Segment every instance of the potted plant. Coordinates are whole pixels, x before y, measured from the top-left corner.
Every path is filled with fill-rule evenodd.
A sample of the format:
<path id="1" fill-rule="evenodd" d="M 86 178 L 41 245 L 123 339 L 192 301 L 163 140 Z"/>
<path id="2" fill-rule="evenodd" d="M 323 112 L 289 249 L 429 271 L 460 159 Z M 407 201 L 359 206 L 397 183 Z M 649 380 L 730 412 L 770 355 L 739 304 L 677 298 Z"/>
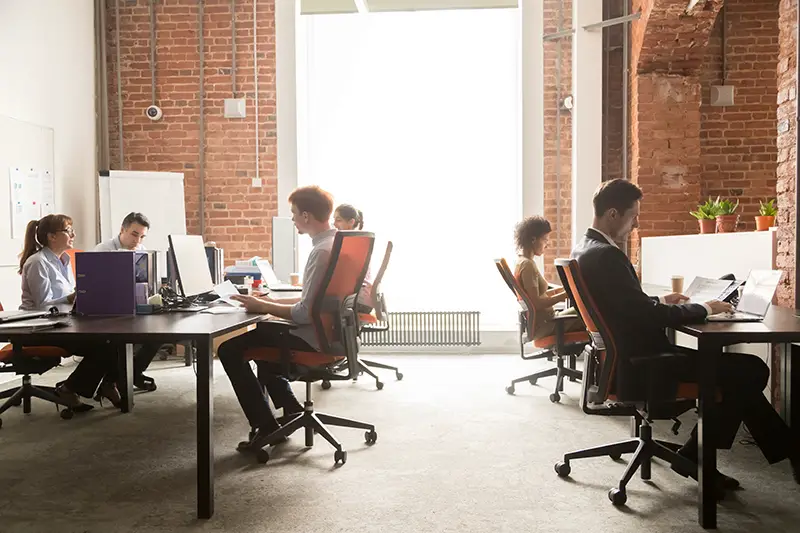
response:
<path id="1" fill-rule="evenodd" d="M 716 217 L 718 213 L 718 209 L 717 202 L 709 198 L 704 204 L 700 204 L 697 210 L 689 213 L 698 220 L 701 234 L 715 233 Z"/>
<path id="2" fill-rule="evenodd" d="M 768 201 L 760 201 L 759 216 L 755 217 L 757 231 L 765 231 L 774 226 L 775 218 L 777 214 L 777 208 L 774 204 L 776 200 L 772 199 Z"/>
<path id="3" fill-rule="evenodd" d="M 717 201 L 718 212 L 716 218 L 717 224 L 716 228 L 718 233 L 731 232 L 735 232 L 738 224 L 739 216 L 735 212 L 739 205 L 739 201 L 734 202 L 728 199 Z"/>

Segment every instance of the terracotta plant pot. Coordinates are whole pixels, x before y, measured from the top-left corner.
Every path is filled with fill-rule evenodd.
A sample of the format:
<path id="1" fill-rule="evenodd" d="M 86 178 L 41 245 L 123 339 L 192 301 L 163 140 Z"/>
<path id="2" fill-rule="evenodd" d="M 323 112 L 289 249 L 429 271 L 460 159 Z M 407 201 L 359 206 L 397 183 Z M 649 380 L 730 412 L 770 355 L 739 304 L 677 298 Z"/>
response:
<path id="1" fill-rule="evenodd" d="M 700 233 L 703 234 L 711 234 L 715 233 L 716 227 L 716 219 L 699 219 Z"/>
<path id="2" fill-rule="evenodd" d="M 732 215 L 718 215 L 716 218 L 716 229 L 718 233 L 735 232 L 738 224 L 739 219 L 739 215 L 734 214 Z"/>
<path id="3" fill-rule="evenodd" d="M 773 226 L 774 226 L 775 218 L 774 216 L 755 216 L 756 226 L 756 231 L 766 231 Z"/>

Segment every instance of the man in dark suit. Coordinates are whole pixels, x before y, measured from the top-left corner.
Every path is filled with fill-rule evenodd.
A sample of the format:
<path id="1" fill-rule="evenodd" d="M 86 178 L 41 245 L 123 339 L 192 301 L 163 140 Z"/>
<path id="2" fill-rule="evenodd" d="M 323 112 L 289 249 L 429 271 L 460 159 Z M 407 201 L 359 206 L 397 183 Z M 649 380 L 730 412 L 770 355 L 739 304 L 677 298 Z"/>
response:
<path id="1" fill-rule="evenodd" d="M 689 303 L 684 295 L 672 293 L 662 298 L 653 298 L 644 293 L 634 267 L 619 246 L 637 226 L 642 191 L 630 181 L 618 179 L 603 183 L 596 191 L 593 200 L 595 214 L 592 226 L 572 250 L 572 257 L 577 260 L 588 288 L 615 341 L 618 352 L 616 389 L 620 398 L 642 399 L 646 381 L 657 375 L 658 383 L 650 383 L 662 394 L 675 393 L 679 382 L 692 382 L 696 380 L 696 358 L 701 356 L 696 351 L 672 345 L 666 335 L 666 328 L 694 322 L 703 322 L 708 315 L 731 311 L 731 305 L 723 302 Z M 790 458 L 796 481 L 800 482 L 800 458 L 797 441 L 786 424 L 774 410 L 763 394 L 769 378 L 769 369 L 761 359 L 753 355 L 728 353 L 719 361 L 717 385 L 722 394 L 715 445 L 719 449 L 731 448 L 740 424 L 744 422 L 770 464 Z M 631 358 L 667 353 L 679 356 L 660 360 L 657 371 L 644 365 L 631 365 Z M 697 463 L 697 436 L 695 427 L 680 453 Z M 729 489 L 738 487 L 738 481 L 718 473 L 720 487 Z"/>

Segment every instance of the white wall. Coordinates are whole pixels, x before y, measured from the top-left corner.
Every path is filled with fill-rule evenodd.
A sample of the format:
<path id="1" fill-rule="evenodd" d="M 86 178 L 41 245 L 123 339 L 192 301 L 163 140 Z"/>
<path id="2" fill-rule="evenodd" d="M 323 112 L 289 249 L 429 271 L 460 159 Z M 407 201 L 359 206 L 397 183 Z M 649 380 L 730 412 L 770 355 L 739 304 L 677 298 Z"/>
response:
<path id="1" fill-rule="evenodd" d="M 78 234 L 76 247 L 82 248 L 94 245 L 96 221 L 95 186 L 96 165 L 95 150 L 94 23 L 93 0 L 1 0 L 0 5 L 0 114 L 54 129 L 54 155 L 57 211 L 71 216 Z M 0 300 L 6 308 L 16 308 L 19 302 L 19 278 L 14 267 L 0 267 Z M 0 169 L 0 186 L 8 187 L 7 169 Z M 0 231 L 8 231 L 9 220 L 1 220 Z"/>

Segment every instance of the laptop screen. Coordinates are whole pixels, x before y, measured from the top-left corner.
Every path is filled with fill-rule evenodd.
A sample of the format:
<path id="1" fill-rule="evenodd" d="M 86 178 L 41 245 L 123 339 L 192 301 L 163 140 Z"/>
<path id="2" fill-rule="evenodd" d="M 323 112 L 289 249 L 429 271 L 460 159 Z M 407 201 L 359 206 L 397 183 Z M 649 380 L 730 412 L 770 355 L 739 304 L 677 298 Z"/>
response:
<path id="1" fill-rule="evenodd" d="M 741 298 L 737 307 L 737 311 L 743 312 L 760 316 L 766 315 L 780 280 L 783 272 L 779 270 L 752 270 L 744 286 Z"/>
<path id="2" fill-rule="evenodd" d="M 257 265 L 261 273 L 263 283 L 265 283 L 267 287 L 276 285 L 281 284 L 277 277 L 268 260 L 262 260 L 264 259 L 256 261 Z"/>

